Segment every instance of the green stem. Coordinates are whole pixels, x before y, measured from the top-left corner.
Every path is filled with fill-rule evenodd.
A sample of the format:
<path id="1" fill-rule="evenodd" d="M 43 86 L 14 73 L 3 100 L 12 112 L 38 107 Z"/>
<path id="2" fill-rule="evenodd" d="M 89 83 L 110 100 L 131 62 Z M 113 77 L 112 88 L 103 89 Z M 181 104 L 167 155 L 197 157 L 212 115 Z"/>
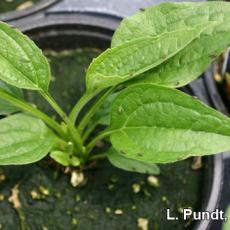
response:
<path id="1" fill-rule="evenodd" d="M 87 128 L 87 129 L 84 133 L 82 137 L 84 143 L 87 139 L 97 126 L 98 125 L 98 121 L 97 121 L 95 122 L 88 127 L 90 128 Z"/>
<path id="2" fill-rule="evenodd" d="M 97 92 L 89 93 L 85 93 L 76 104 L 72 110 L 69 116 L 69 118 L 72 124 L 75 125 L 76 120 L 80 112 L 85 105 L 98 93 L 99 93 L 98 90 Z"/>
<path id="3" fill-rule="evenodd" d="M 40 118 L 42 120 L 49 126 L 55 130 L 60 136 L 64 138 L 66 137 L 66 133 L 62 130 L 61 126 L 54 120 L 47 115 L 36 108 L 25 102 L 21 100 L 14 97 L 2 90 L 0 90 L 0 98 L 6 101 L 20 109 L 24 111 L 28 112 L 36 117 Z"/>
<path id="4" fill-rule="evenodd" d="M 106 158 L 107 158 L 107 154 L 105 153 L 101 154 L 98 154 L 94 155 L 89 158 L 89 161 L 102 160 Z"/>
<path id="5" fill-rule="evenodd" d="M 81 150 L 79 151 L 83 152 L 85 151 L 84 149 L 82 140 L 80 135 L 78 131 L 74 126 L 65 113 L 59 106 L 51 96 L 51 95 L 48 94 L 44 92 L 40 91 L 41 94 L 53 108 L 56 111 L 66 124 L 71 134 L 73 140 L 77 146 L 78 150 Z"/>
<path id="6" fill-rule="evenodd" d="M 89 121 L 95 113 L 99 107 L 103 104 L 106 99 L 111 93 L 114 89 L 114 88 L 115 87 L 111 88 L 104 93 L 96 102 L 88 111 L 81 121 L 78 127 L 79 132 L 82 133 L 82 132 L 86 126 Z"/>
<path id="7" fill-rule="evenodd" d="M 21 208 L 17 208 L 16 210 L 18 214 L 19 217 L 21 230 L 29 230 L 29 228 L 26 222 L 26 218 Z"/>
<path id="8" fill-rule="evenodd" d="M 102 132 L 97 136 L 93 139 L 92 140 L 86 147 L 86 151 L 89 153 L 94 147 L 97 143 L 99 141 L 103 139 L 112 133 L 112 131 L 108 130 L 106 130 Z"/>

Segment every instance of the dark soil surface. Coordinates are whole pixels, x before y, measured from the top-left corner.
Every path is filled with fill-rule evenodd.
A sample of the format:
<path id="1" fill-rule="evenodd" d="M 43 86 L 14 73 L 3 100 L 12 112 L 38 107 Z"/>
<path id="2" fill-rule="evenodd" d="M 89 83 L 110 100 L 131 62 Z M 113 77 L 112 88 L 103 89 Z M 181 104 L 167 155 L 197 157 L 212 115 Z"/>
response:
<path id="1" fill-rule="evenodd" d="M 159 177 L 160 187 L 156 188 L 150 186 L 147 182 L 147 175 L 125 172 L 114 167 L 106 161 L 99 163 L 97 168 L 86 171 L 85 175 L 88 180 L 87 184 L 81 188 L 75 188 L 71 186 L 69 176 L 64 174 L 53 167 L 47 166 L 47 162 L 43 161 L 38 164 L 18 167 L 4 167 L 0 168 L 7 179 L 0 184 L 0 194 L 6 198 L 0 202 L 0 229 L 11 230 L 15 230 L 20 229 L 21 222 L 24 222 L 28 229 L 45 229 L 54 230 L 58 229 L 62 230 L 69 229 L 92 230 L 133 230 L 138 229 L 137 223 L 139 218 L 147 219 L 149 223 L 149 230 L 176 230 L 189 229 L 192 223 L 181 221 L 166 221 L 166 208 L 170 208 L 178 216 L 182 207 L 191 207 L 195 210 L 199 209 L 200 203 L 202 199 L 202 190 L 203 176 L 202 171 L 194 171 L 190 169 L 191 163 L 190 159 L 174 164 L 165 165 L 161 167 L 161 174 Z M 11 189 L 17 184 L 19 184 L 19 198 L 22 205 L 22 211 L 21 215 L 25 217 L 25 221 L 20 220 L 18 213 L 12 208 L 12 204 L 8 202 L 8 198 L 11 194 Z M 141 188 L 140 192 L 136 194 L 132 189 L 133 184 L 138 184 Z M 35 192 L 37 197 L 33 199 L 31 194 Z M 114 214 L 120 211 L 120 215 Z"/>

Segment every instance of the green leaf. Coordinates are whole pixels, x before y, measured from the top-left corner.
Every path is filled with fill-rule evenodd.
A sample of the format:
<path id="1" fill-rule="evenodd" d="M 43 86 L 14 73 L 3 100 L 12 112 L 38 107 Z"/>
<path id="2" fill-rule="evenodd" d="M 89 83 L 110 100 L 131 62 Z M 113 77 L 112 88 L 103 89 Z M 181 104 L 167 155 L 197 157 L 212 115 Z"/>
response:
<path id="1" fill-rule="evenodd" d="M 112 144 L 115 149 L 123 154 L 124 153 L 126 157 L 150 163 L 164 163 L 173 162 L 184 159 L 191 156 L 201 156 L 215 154 L 219 152 L 230 150 L 230 119 L 224 115 L 207 106 L 194 98 L 174 89 L 148 84 L 141 84 L 123 90 L 113 102 L 111 110 L 111 122 L 109 132 Z"/>
<path id="2" fill-rule="evenodd" d="M 60 151 L 53 151 L 50 153 L 50 157 L 56 161 L 57 162 L 65 166 L 74 166 L 76 167 L 80 165 L 80 160 L 76 157 L 74 157 L 74 156 L 70 158 L 70 155 L 68 153 Z"/>
<path id="3" fill-rule="evenodd" d="M 144 36 L 159 36 L 165 33 L 193 27 L 198 25 L 201 23 L 210 23 L 210 27 L 201 33 L 201 36 L 195 39 L 190 43 L 186 47 L 164 63 L 146 72 L 128 83 L 129 84 L 146 82 L 173 87 L 177 87 L 185 85 L 195 79 L 205 70 L 208 65 L 216 56 L 220 55 L 229 44 L 230 32 L 230 24 L 228 23 L 230 19 L 230 4 L 223 2 L 205 2 L 199 3 L 164 3 L 154 7 L 146 8 L 145 11 L 123 20 L 113 37 L 112 47 L 115 47 L 127 42 L 133 41 Z"/>
<path id="4" fill-rule="evenodd" d="M 22 90 L 13 86 L 7 84 L 0 80 L 0 89 L 1 89 L 7 92 L 15 97 L 19 99 L 23 99 L 23 97 Z M 5 115 L 16 112 L 21 111 L 18 108 L 5 101 L 1 99 L 0 100 L 0 115 Z"/>
<path id="5" fill-rule="evenodd" d="M 0 165 L 14 165 L 27 164 L 32 163 L 38 161 L 47 155 L 55 143 L 56 139 L 54 135 L 41 120 L 38 119 L 25 114 L 17 114 L 0 120 Z"/>
<path id="6" fill-rule="evenodd" d="M 161 64 L 176 54 L 183 49 L 196 38 L 200 36 L 201 32 L 206 29 L 208 25 L 203 25 L 203 24 L 193 28 L 166 33 L 156 37 L 151 37 L 149 36 L 133 40 L 111 49 L 109 49 L 103 53 L 91 63 L 87 73 L 86 82 L 88 91 L 95 91 L 127 81 Z"/>
<path id="7" fill-rule="evenodd" d="M 17 30 L 12 28 L 8 25 L 0 21 L 0 66 L 1 64 L 0 73 L 0 79 L 5 82 L 11 85 L 21 88 L 36 90 L 41 90 L 47 93 L 50 79 L 50 70 L 49 65 L 46 59 L 43 55 L 40 49 L 27 37 Z"/>
<path id="8" fill-rule="evenodd" d="M 65 166 L 70 166 L 69 158 L 69 154 L 61 151 L 53 151 L 50 153 L 50 157 L 57 162 Z"/>
<path id="9" fill-rule="evenodd" d="M 230 228 L 230 205 L 227 210 L 225 215 L 228 219 L 227 222 L 224 223 L 224 225 L 223 230 L 229 230 Z"/>
<path id="10" fill-rule="evenodd" d="M 112 43 L 112 47 L 118 46 L 126 42 L 130 41 L 147 36 L 158 36 L 164 33 L 169 32 L 196 27 L 198 25 L 206 23 L 206 24 L 214 22 L 221 22 L 223 23 L 226 19 L 230 12 L 230 4 L 226 2 L 217 2 L 188 2 L 174 3 L 168 2 L 160 4 L 156 6 L 149 7 L 144 9 L 132 16 L 125 18 L 120 24 L 116 30 L 113 36 Z"/>
<path id="11" fill-rule="evenodd" d="M 144 162 L 138 161 L 131 159 L 127 158 L 124 156 L 120 154 L 113 148 L 111 148 L 108 152 L 108 158 L 111 163 L 112 164 L 116 167 L 122 169 L 126 171 L 142 173 L 158 175 L 160 172 L 160 171 L 159 167 L 155 164 L 149 164 Z"/>

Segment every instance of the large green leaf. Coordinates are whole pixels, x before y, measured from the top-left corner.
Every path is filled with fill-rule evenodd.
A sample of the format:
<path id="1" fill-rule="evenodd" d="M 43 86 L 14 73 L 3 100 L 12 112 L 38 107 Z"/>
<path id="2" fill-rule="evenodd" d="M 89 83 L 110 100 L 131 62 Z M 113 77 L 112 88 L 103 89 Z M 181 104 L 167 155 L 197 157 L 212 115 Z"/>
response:
<path id="1" fill-rule="evenodd" d="M 15 87 L 7 84 L 0 80 L 0 89 L 1 89 L 7 92 L 15 97 L 19 99 L 23 99 L 23 95 L 21 89 Z M 0 115 L 4 115 L 12 113 L 19 111 L 20 110 L 16 107 L 5 101 L 1 99 L 0 100 Z"/>
<path id="2" fill-rule="evenodd" d="M 86 84 L 87 82 L 87 90 L 90 91 L 99 90 L 107 87 L 112 86 L 133 78 L 161 64 L 176 54 L 188 45 L 196 38 L 200 36 L 201 32 L 211 25 L 203 24 L 193 28 L 166 33 L 160 35 L 155 37 L 148 36 L 133 40 L 111 49 L 109 49 L 103 53 L 91 63 L 87 73 Z"/>
<path id="3" fill-rule="evenodd" d="M 195 26 L 205 23 L 220 22 L 224 22 L 230 13 L 230 4 L 226 2 L 217 1 L 219 2 L 213 2 L 192 2 L 172 3 L 168 2 L 160 4 L 156 6 L 146 8 L 143 10 L 132 16 L 125 18 L 118 27 L 115 32 L 113 36 L 112 43 L 112 47 L 118 46 L 128 41 L 147 36 L 158 36 L 163 33 L 170 32 L 177 30 L 192 28 Z"/>
<path id="4" fill-rule="evenodd" d="M 151 164 L 144 162 L 139 161 L 127 158 L 123 155 L 119 153 L 113 148 L 111 148 L 108 152 L 108 158 L 111 163 L 112 164 L 116 167 L 122 169 L 126 171 L 142 173 L 158 175 L 160 172 L 160 171 L 159 167 L 155 164 Z"/>
<path id="5" fill-rule="evenodd" d="M 0 165 L 15 165 L 26 164 L 38 161 L 47 155 L 55 143 L 56 139 L 54 135 L 41 120 L 38 119 L 25 114 L 17 114 L 0 120 Z"/>
<path id="6" fill-rule="evenodd" d="M 202 32 L 201 36 L 195 39 L 176 55 L 161 65 L 146 72 L 129 83 L 148 82 L 173 87 L 183 86 L 196 78 L 206 69 L 207 65 L 227 47 L 230 43 L 230 24 L 228 23 L 230 19 L 230 4 L 225 2 L 204 2 L 202 3 L 164 3 L 155 7 L 146 8 L 144 12 L 141 12 L 131 17 L 124 19 L 113 37 L 112 47 L 114 47 L 129 41 L 133 41 L 138 38 L 141 38 L 145 36 L 158 36 L 167 32 L 194 27 L 202 23 L 210 23 L 210 27 L 206 30 Z"/>
<path id="7" fill-rule="evenodd" d="M 41 90 L 47 92 L 49 84 L 50 78 L 50 70 L 49 65 L 46 59 L 43 55 L 40 49 L 27 37 L 17 30 L 12 28 L 6 24 L 2 22 L 0 22 L 0 79 L 8 83 L 17 87 L 22 88 L 37 90 Z"/>
<path id="8" fill-rule="evenodd" d="M 111 113 L 111 119 L 110 130 L 112 146 L 120 152 L 124 153 L 126 157 L 151 163 L 163 163 L 172 162 L 184 159 L 190 156 L 200 156 L 207 155 L 229 150 L 230 148 L 230 119 L 224 115 L 205 105 L 199 101 L 177 90 L 165 87 L 157 86 L 149 84 L 141 84 L 126 89 L 119 94 L 112 104 Z"/>

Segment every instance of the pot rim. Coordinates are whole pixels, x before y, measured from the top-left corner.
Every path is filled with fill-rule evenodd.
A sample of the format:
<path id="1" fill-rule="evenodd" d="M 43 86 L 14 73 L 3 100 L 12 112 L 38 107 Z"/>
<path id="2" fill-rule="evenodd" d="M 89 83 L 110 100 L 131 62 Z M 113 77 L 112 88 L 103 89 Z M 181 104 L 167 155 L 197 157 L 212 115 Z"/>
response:
<path id="1" fill-rule="evenodd" d="M 19 25 L 19 27 L 24 33 L 28 33 L 36 29 L 41 30 L 45 28 L 55 28 L 60 30 L 60 27 L 71 26 L 76 25 L 81 27 L 80 35 L 90 33 L 89 29 L 84 32 L 84 26 L 88 26 L 92 28 L 96 28 L 100 30 L 96 34 L 95 31 L 90 35 L 97 36 L 101 34 L 103 38 L 110 38 L 111 40 L 111 35 L 106 34 L 99 29 L 106 29 L 110 31 L 114 31 L 118 25 L 120 21 L 120 19 L 116 17 L 96 14 L 90 14 L 79 13 L 67 15 L 68 14 L 45 15 L 45 17 L 38 20 L 34 23 Z M 201 205 L 201 211 L 214 211 L 218 206 L 220 200 L 223 187 L 224 165 L 223 157 L 222 153 L 217 155 L 207 157 L 207 163 L 208 167 L 205 168 L 205 174 L 207 177 L 205 181 L 206 183 L 202 198 Z M 212 220 L 203 220 L 197 221 L 194 225 L 193 230 L 207 230 L 211 227 Z M 209 101 L 209 105 L 215 107 L 218 109 L 220 108 L 213 103 L 213 99 L 211 96 L 207 100 Z M 203 88 L 206 83 L 207 79 L 203 77 L 199 79 L 201 82 Z M 213 89 L 212 93 L 217 93 L 217 89 Z M 208 197 L 203 195 L 208 194 Z"/>

